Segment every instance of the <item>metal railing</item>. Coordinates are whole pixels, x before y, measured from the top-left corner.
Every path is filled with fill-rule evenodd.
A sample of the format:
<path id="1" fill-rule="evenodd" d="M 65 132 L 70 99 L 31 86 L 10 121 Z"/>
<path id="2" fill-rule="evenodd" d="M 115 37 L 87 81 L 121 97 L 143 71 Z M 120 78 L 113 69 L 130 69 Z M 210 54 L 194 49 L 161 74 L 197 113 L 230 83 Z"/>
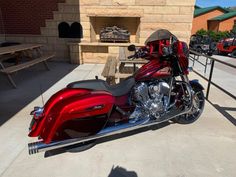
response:
<path id="1" fill-rule="evenodd" d="M 196 62 L 205 67 L 204 70 L 204 74 L 206 74 L 207 68 L 208 65 L 212 65 L 210 67 L 210 73 L 208 78 L 207 78 L 198 72 L 194 69 L 192 71 L 201 77 L 208 82 L 206 93 L 206 98 L 208 101 L 210 90 L 211 85 L 215 85 L 214 86 L 222 91 L 231 97 L 236 100 L 236 96 L 231 93 L 225 89 L 213 82 L 212 81 L 212 77 L 214 69 L 215 63 L 216 62 L 220 63 L 226 66 L 230 67 L 234 69 L 236 69 L 236 66 L 226 62 L 220 60 L 215 58 L 214 57 L 199 53 L 195 51 L 190 50 L 191 55 L 190 53 L 189 59 L 193 62 L 193 68 L 194 66 Z M 199 58 L 201 56 L 205 58 L 205 62 L 200 61 Z"/>
<path id="2" fill-rule="evenodd" d="M 210 56 L 204 55 L 203 55 L 200 53 L 190 50 L 193 55 L 192 57 L 190 54 L 190 59 L 192 59 L 193 63 L 192 67 L 194 67 L 195 63 L 196 62 L 197 62 L 201 65 L 204 66 L 204 74 L 206 74 L 207 68 L 207 66 L 211 64 L 211 61 L 209 57 Z M 205 56 L 206 58 L 205 57 L 205 62 L 201 62 L 199 59 L 200 56 Z M 210 62 L 208 62 L 209 60 Z"/>

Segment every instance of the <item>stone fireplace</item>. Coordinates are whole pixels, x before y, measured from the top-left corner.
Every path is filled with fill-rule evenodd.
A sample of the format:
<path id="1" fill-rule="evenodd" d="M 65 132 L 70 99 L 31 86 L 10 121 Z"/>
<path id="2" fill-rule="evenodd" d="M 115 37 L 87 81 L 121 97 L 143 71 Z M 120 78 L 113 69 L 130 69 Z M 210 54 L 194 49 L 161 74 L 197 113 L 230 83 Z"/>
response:
<path id="1" fill-rule="evenodd" d="M 105 63 L 109 55 L 118 56 L 121 47 L 128 47 L 131 43 L 137 46 L 143 46 L 146 38 L 158 29 L 163 28 L 170 30 L 182 40 L 186 41 L 189 39 L 191 30 L 191 25 L 194 6 L 194 0 L 187 1 L 183 0 L 134 0 L 130 1 L 118 0 L 96 0 L 92 1 L 88 0 L 84 1 L 70 0 L 74 3 L 78 3 L 80 7 L 80 23 L 83 28 L 83 37 L 80 42 L 70 42 L 69 45 L 71 62 L 79 64 L 88 63 Z M 115 26 L 127 30 L 130 34 L 129 40 L 125 42 L 121 42 L 113 41 L 115 42 L 100 41 L 100 33 L 103 28 Z"/>
<path id="2" fill-rule="evenodd" d="M 79 44 L 70 43 L 70 47 L 71 51 L 78 51 L 76 55 L 75 52 L 71 52 L 71 56 L 72 62 L 77 63 L 105 63 L 109 55 L 119 56 L 118 55 L 120 47 L 126 47 L 132 43 L 133 44 L 135 43 L 138 47 L 140 44 L 140 26 L 141 20 L 140 20 L 143 15 L 143 11 L 139 9 L 108 9 L 99 8 L 95 10 L 93 9 L 87 9 L 86 17 L 87 17 L 89 28 L 85 37 Z M 130 33 L 129 40 L 125 42 L 118 41 L 116 42 L 105 42 L 100 40 L 100 36 L 101 30 L 107 27 L 113 27 L 115 26 L 128 31 Z"/>

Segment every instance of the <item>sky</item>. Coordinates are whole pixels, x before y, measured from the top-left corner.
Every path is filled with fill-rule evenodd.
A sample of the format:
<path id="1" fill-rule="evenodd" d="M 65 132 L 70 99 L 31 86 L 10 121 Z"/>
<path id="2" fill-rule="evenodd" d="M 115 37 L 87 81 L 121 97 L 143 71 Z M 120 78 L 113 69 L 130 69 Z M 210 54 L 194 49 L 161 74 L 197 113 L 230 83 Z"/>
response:
<path id="1" fill-rule="evenodd" d="M 197 5 L 201 7 L 217 6 L 228 7 L 232 6 L 236 6 L 236 0 L 196 0 L 196 5 Z"/>

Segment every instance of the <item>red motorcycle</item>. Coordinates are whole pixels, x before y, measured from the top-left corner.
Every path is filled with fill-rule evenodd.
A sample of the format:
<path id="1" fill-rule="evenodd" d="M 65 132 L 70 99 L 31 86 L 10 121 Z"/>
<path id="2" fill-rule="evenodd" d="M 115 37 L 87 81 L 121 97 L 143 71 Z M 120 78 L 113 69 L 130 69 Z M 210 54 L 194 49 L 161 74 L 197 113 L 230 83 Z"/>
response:
<path id="1" fill-rule="evenodd" d="M 203 87 L 199 84 L 197 80 L 188 81 L 188 59 L 189 51 L 186 43 L 180 41 L 172 34 L 169 31 L 161 29 L 153 33 L 145 42 L 145 46 L 137 50 L 133 44 L 127 48 L 131 51 L 135 51 L 133 55 L 129 57 L 130 59 L 143 58 L 147 59 L 149 62 L 141 67 L 134 75 L 115 85 L 109 85 L 104 81 L 99 79 L 91 80 L 87 80 L 71 83 L 64 89 L 56 93 L 49 99 L 44 107 L 36 107 L 32 112 L 33 118 L 30 127 L 29 137 L 39 137 L 40 141 L 29 144 L 29 154 L 56 149 L 82 143 L 90 142 L 101 138 L 123 133 L 142 128 L 147 127 L 167 121 L 172 121 L 183 124 L 188 124 L 197 120 L 203 111 L 205 100 L 204 101 Z"/>

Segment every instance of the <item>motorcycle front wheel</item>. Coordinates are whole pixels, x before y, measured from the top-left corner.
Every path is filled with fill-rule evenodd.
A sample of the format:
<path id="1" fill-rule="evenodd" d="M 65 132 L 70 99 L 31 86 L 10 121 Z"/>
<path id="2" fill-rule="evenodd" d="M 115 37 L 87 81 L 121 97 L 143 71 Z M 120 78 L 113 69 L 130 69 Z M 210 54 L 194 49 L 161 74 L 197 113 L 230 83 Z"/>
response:
<path id="1" fill-rule="evenodd" d="M 181 115 L 175 118 L 174 117 L 174 122 L 182 124 L 189 124 L 194 122 L 199 118 L 203 111 L 204 110 L 205 100 L 204 94 L 202 90 L 200 91 L 195 91 L 194 95 L 193 96 L 193 106 L 190 112 L 186 114 Z"/>

